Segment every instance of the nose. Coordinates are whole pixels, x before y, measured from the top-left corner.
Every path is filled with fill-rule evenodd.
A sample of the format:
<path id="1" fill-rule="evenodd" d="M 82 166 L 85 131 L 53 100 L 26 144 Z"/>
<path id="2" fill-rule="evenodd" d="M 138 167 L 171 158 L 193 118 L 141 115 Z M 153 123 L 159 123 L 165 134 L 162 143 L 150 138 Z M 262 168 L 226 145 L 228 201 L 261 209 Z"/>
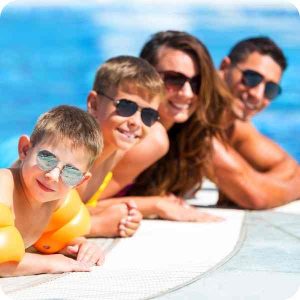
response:
<path id="1" fill-rule="evenodd" d="M 128 123 L 131 128 L 137 128 L 141 126 L 142 124 L 141 113 L 142 112 L 138 111 L 137 112 L 128 118 Z"/>
<path id="2" fill-rule="evenodd" d="M 251 97 L 250 102 L 251 100 L 254 105 L 258 106 L 262 105 L 265 99 L 264 93 L 265 89 L 265 84 L 266 83 L 262 82 L 256 86 L 249 89 L 249 93 Z"/>
<path id="3" fill-rule="evenodd" d="M 53 169 L 45 173 L 45 177 L 50 180 L 56 182 L 60 181 L 59 180 L 60 172 L 60 170 L 58 166 Z"/>
<path id="4" fill-rule="evenodd" d="M 180 94 L 188 98 L 190 98 L 194 96 L 194 93 L 191 87 L 190 82 L 186 81 L 180 90 L 179 93 Z"/>

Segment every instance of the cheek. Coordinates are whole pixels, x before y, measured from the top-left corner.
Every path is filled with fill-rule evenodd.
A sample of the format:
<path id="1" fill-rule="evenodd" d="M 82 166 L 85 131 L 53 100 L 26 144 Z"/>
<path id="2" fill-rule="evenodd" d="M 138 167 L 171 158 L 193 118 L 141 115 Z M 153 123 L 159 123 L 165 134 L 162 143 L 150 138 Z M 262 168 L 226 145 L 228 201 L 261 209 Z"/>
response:
<path id="1" fill-rule="evenodd" d="M 141 139 L 142 139 L 148 135 L 150 131 L 150 128 L 152 128 L 145 125 L 143 125 L 142 128 L 142 132 Z"/>

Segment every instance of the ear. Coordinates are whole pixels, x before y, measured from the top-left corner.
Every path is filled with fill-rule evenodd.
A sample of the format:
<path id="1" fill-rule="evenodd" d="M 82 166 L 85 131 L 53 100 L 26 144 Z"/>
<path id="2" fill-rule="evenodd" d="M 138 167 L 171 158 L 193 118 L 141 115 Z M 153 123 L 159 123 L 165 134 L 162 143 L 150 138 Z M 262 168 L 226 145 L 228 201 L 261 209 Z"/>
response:
<path id="1" fill-rule="evenodd" d="M 94 117 L 96 118 L 96 114 L 98 107 L 98 101 L 97 96 L 98 94 L 94 91 L 90 91 L 87 98 L 87 109 L 90 114 Z"/>
<path id="2" fill-rule="evenodd" d="M 92 175 L 90 172 L 86 172 L 83 178 L 80 182 L 80 184 L 79 182 L 76 186 L 76 188 L 83 184 L 84 182 L 88 182 L 90 179 Z"/>
<path id="3" fill-rule="evenodd" d="M 231 60 L 227 55 L 222 61 L 220 66 L 220 70 L 222 71 L 226 71 L 231 65 Z"/>
<path id="4" fill-rule="evenodd" d="M 19 139 L 18 146 L 18 150 L 19 158 L 20 160 L 24 160 L 27 155 L 28 151 L 31 147 L 32 146 L 30 140 L 30 138 L 26 135 L 22 135 Z"/>

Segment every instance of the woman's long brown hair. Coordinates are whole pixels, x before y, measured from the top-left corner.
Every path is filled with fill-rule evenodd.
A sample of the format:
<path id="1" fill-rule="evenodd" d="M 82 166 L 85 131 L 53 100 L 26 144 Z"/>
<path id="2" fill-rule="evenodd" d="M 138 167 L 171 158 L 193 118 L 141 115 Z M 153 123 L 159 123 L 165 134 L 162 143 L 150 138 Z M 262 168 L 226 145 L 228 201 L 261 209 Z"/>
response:
<path id="1" fill-rule="evenodd" d="M 143 196 L 156 195 L 164 195 L 169 193 L 173 193 L 178 196 L 183 196 L 200 187 L 204 176 L 209 167 L 212 155 L 212 137 L 224 137 L 223 114 L 231 105 L 233 99 L 231 94 L 216 72 L 212 60 L 208 51 L 204 45 L 196 38 L 184 32 L 172 31 L 166 31 L 155 34 L 145 45 L 140 56 L 149 61 L 152 65 L 156 66 L 157 62 L 157 54 L 160 47 L 167 47 L 182 51 L 190 55 L 199 65 L 201 81 L 197 107 L 195 111 L 186 122 L 174 124 L 168 131 L 170 146 L 168 153 L 162 158 L 138 176 L 135 181 L 133 187 L 129 190 L 128 195 L 139 195 Z"/>

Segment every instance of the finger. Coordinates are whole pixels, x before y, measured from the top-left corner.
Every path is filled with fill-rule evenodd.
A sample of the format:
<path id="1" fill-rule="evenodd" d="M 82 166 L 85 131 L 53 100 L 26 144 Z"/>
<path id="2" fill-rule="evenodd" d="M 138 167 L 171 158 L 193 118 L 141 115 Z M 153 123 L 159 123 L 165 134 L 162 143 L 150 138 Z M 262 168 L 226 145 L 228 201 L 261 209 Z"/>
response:
<path id="1" fill-rule="evenodd" d="M 141 215 L 141 214 L 137 209 L 133 208 L 134 209 L 130 209 L 128 213 L 129 216 Z"/>
<path id="2" fill-rule="evenodd" d="M 200 222 L 219 222 L 224 221 L 224 218 L 217 216 L 205 213 L 200 213 L 199 215 L 198 213 L 197 221 Z"/>
<path id="3" fill-rule="evenodd" d="M 136 211 L 136 213 L 132 215 L 130 215 L 125 219 L 125 223 L 124 224 L 128 222 L 131 222 L 140 223 L 143 217 L 141 213 L 138 211 Z"/>
<path id="4" fill-rule="evenodd" d="M 66 247 L 67 253 L 71 255 L 75 255 L 77 254 L 79 250 L 79 246 L 77 245 L 70 245 Z"/>
<path id="5" fill-rule="evenodd" d="M 89 244 L 87 243 L 82 243 L 79 248 L 78 254 L 77 256 L 77 260 L 80 261 L 84 261 L 85 254 L 86 256 L 89 250 Z"/>
<path id="6" fill-rule="evenodd" d="M 120 233 L 121 236 L 124 237 L 130 237 L 135 233 L 138 228 L 139 227 L 135 228 L 129 228 L 124 225 L 120 225 L 119 229 Z"/>
<path id="7" fill-rule="evenodd" d="M 131 200 L 127 202 L 126 202 L 128 209 L 128 210 L 133 209 L 137 209 L 137 205 L 135 201 Z"/>
<path id="8" fill-rule="evenodd" d="M 124 224 L 125 230 L 127 229 L 136 230 L 139 228 L 140 224 L 139 222 L 126 222 L 126 224 Z"/>
<path id="9" fill-rule="evenodd" d="M 70 262 L 71 268 L 70 272 L 71 271 L 76 272 L 87 272 L 91 271 L 91 266 L 88 264 L 74 260 L 72 258 L 72 262 Z"/>

